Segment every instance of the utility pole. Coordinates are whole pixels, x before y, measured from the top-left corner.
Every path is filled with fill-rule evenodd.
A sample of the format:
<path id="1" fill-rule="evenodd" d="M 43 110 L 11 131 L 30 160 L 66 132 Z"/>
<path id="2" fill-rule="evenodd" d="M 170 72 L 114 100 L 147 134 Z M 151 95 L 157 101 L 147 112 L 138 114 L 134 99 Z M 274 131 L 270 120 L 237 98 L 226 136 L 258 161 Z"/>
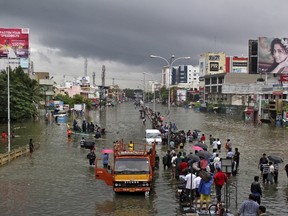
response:
<path id="1" fill-rule="evenodd" d="M 143 73 L 144 78 L 143 79 L 143 104 L 145 108 L 145 73 Z"/>

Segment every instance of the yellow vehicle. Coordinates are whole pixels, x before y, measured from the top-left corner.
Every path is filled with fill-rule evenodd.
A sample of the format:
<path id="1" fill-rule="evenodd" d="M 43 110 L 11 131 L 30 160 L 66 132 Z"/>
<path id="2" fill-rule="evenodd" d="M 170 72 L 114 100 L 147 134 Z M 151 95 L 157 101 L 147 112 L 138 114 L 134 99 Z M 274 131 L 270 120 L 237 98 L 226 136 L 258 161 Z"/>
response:
<path id="1" fill-rule="evenodd" d="M 154 177 L 155 161 L 156 152 L 154 143 L 150 144 L 138 144 L 134 143 L 134 150 L 129 150 L 128 145 L 121 140 L 114 143 L 114 149 L 113 147 L 114 155 L 113 168 L 109 169 L 101 168 L 99 166 L 99 160 L 96 160 L 95 167 L 95 176 L 97 180 L 104 180 L 106 184 L 113 187 L 114 192 L 151 192 Z"/>

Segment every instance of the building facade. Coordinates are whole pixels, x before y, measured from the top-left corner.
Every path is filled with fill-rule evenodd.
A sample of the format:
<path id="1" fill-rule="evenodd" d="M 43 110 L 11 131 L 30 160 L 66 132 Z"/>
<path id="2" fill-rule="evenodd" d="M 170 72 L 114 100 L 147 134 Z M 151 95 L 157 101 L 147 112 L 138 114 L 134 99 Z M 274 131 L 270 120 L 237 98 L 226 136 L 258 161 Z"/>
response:
<path id="1" fill-rule="evenodd" d="M 226 56 L 226 65 L 225 72 L 228 73 L 248 73 L 248 58 L 246 57 L 228 56 Z"/>
<path id="2" fill-rule="evenodd" d="M 209 53 L 204 53 L 200 55 L 199 64 L 199 73 L 200 77 L 203 76 L 207 75 L 214 74 L 224 73 L 226 69 L 226 57 L 225 53 L 221 52 L 207 52 Z"/>

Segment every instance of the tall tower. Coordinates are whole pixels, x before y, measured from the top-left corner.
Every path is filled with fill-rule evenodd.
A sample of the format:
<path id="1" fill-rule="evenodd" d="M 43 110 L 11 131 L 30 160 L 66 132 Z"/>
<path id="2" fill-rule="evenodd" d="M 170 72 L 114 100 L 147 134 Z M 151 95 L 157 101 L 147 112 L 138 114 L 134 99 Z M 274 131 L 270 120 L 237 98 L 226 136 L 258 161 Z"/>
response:
<path id="1" fill-rule="evenodd" d="M 87 70 L 88 64 L 88 60 L 89 59 L 85 58 L 84 63 L 84 76 L 87 76 Z"/>
<path id="2" fill-rule="evenodd" d="M 102 77 L 101 75 L 102 84 L 103 88 L 105 85 L 105 74 L 106 70 L 105 65 L 102 65 Z"/>
<path id="3" fill-rule="evenodd" d="M 92 75 L 93 82 L 93 86 L 95 86 L 95 77 L 96 75 L 94 71 Z"/>

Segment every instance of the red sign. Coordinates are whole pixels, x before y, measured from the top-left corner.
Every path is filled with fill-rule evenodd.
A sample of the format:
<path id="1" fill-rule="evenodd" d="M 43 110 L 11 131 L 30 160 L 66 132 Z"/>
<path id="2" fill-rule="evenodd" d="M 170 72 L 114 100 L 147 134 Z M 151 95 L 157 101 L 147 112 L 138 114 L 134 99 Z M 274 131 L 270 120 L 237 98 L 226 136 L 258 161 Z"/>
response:
<path id="1" fill-rule="evenodd" d="M 0 58 L 28 58 L 29 56 L 29 29 L 27 28 L 0 28 Z"/>
<path id="2" fill-rule="evenodd" d="M 280 80 L 278 81 L 284 82 L 288 82 L 288 75 L 285 75 L 281 74 L 280 76 Z"/>

